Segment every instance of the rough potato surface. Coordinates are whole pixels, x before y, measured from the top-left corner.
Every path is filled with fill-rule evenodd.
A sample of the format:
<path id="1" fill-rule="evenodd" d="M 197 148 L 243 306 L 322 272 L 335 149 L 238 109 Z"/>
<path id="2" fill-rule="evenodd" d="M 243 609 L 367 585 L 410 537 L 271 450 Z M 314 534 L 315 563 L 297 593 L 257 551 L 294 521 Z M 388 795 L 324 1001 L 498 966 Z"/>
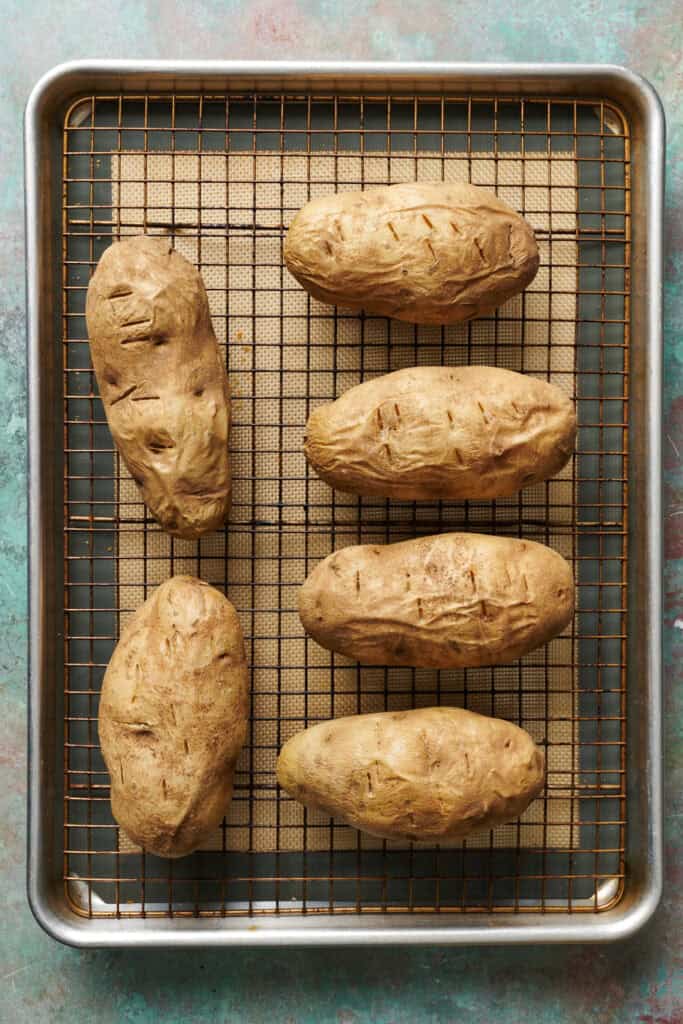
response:
<path id="1" fill-rule="evenodd" d="M 508 722 L 456 708 L 434 707 L 425 709 L 351 716 L 320 723 L 294 736 L 283 747 L 277 765 L 278 783 L 295 799 L 373 835 L 384 838 L 436 843 L 463 838 L 473 831 L 487 829 L 519 817 L 544 785 L 544 756 L 527 732 Z"/>
<path id="2" fill-rule="evenodd" d="M 469 533 L 450 533 L 386 545 L 354 545 L 333 553 L 315 567 L 299 592 L 299 613 L 304 628 L 321 646 L 368 664 L 445 668 L 487 666 L 511 662 L 552 639 L 566 627 L 573 615 L 574 584 L 571 566 L 555 551 L 539 543 L 511 538 Z"/>
<path id="3" fill-rule="evenodd" d="M 112 815 L 134 842 L 160 857 L 179 857 L 194 851 L 221 822 L 231 799 L 235 764 L 247 732 L 248 673 L 241 627 L 233 605 L 214 588 L 190 576 L 176 576 L 163 583 L 138 610 L 123 631 L 105 674 L 99 709 L 99 733 L 102 753 L 110 775 Z"/>
<path id="4" fill-rule="evenodd" d="M 509 495 L 558 473 L 570 456 L 575 443 L 576 421 L 573 403 L 560 390 L 545 381 L 495 367 L 471 366 L 463 367 L 414 367 L 400 370 L 353 387 L 333 403 L 319 407 L 311 414 L 306 429 L 305 456 L 318 475 L 334 488 L 358 494 L 412 500 L 457 499 L 490 499 Z"/>
<path id="5" fill-rule="evenodd" d="M 230 417 L 228 381 L 211 323 L 206 292 L 199 272 L 163 238 L 142 235 L 115 243 L 104 252 L 88 288 L 86 311 L 92 358 L 107 419 L 116 445 L 148 508 L 166 531 L 182 538 L 195 538 L 222 525 L 229 511 L 231 484 L 228 448 Z"/>
<path id="6" fill-rule="evenodd" d="M 295 215 L 285 240 L 284 255 L 287 268 L 311 295 L 323 302 L 416 323 L 445 324 L 466 320 L 490 311 L 524 289 L 538 272 L 539 256 L 533 229 L 523 218 L 491 192 L 473 185 L 419 182 L 373 188 L 362 192 L 345 192 L 312 200 Z"/>

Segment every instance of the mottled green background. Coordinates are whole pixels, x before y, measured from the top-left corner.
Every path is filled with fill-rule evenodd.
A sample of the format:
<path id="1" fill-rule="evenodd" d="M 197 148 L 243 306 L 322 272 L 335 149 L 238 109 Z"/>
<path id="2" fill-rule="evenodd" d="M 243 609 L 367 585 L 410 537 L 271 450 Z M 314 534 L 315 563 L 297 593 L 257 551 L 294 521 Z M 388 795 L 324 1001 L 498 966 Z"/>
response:
<path id="1" fill-rule="evenodd" d="M 681 464 L 683 449 L 683 199 L 681 122 L 683 118 L 683 17 L 678 0 L 605 2 L 574 0 L 548 4 L 539 0 L 436 0 L 424 5 L 391 0 L 365 4 L 357 0 L 264 0 L 173 4 L 158 0 L 121 0 L 114 4 L 0 1 L 0 231 L 0 585 L 2 713 L 0 717 L 1 812 L 0 857 L 0 1021 L 265 1022 L 414 1024 L 418 1022 L 602 1022 L 666 1024 L 683 1021 L 680 921 L 683 838 L 681 832 L 681 656 L 683 652 L 683 502 Z M 661 93 L 668 119 L 666 297 L 666 362 L 664 406 L 666 575 L 665 582 L 666 877 L 664 901 L 653 922 L 635 938 L 617 946 L 462 950 L 415 949 L 183 952 L 80 952 L 60 946 L 45 936 L 32 919 L 25 900 L 26 496 L 24 260 L 21 116 L 30 89 L 42 72 L 62 61 L 82 57 L 273 58 L 602 61 L 626 64 L 647 77 Z"/>

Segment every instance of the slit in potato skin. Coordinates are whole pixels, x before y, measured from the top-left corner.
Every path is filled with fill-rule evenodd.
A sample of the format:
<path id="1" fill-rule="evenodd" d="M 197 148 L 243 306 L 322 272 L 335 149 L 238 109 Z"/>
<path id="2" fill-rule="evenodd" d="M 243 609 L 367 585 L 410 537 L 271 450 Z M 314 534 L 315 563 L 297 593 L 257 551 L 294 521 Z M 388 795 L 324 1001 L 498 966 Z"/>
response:
<path id="1" fill-rule="evenodd" d="M 133 294 L 133 290 L 125 284 L 120 286 L 115 286 L 107 297 L 111 300 L 119 298 L 129 297 Z"/>
<path id="2" fill-rule="evenodd" d="M 126 389 L 109 402 L 109 406 L 114 406 L 128 397 L 134 393 L 137 389 L 138 385 L 133 385 Z"/>

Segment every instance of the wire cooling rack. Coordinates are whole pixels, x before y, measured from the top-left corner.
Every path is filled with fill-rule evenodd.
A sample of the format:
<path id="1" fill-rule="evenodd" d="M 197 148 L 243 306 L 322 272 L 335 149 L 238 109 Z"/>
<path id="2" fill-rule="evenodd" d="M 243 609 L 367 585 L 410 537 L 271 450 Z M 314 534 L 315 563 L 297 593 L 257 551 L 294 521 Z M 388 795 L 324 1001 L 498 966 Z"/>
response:
<path id="1" fill-rule="evenodd" d="M 460 96 L 204 94 L 87 95 L 71 106 L 64 120 L 62 209 L 65 496 L 64 882 L 71 907 L 85 916 L 195 916 L 279 913 L 592 911 L 612 906 L 623 889 L 625 815 L 625 662 L 629 271 L 629 129 L 620 110 L 598 100 L 504 99 Z M 226 591 L 240 611 L 253 676 L 249 743 L 240 762 L 231 813 L 208 848 L 177 862 L 158 859 L 132 846 L 110 817 L 108 776 L 99 750 L 96 721 L 101 681 L 123 622 L 163 577 L 190 571 Z M 144 231 L 169 234 L 203 274 L 233 388 L 234 506 L 227 531 L 194 543 L 167 538 L 148 517 L 114 451 L 90 363 L 84 314 L 87 282 L 102 252 L 115 238 Z M 555 547 L 573 562 L 577 587 L 577 615 L 567 634 L 512 666 L 454 672 L 362 667 L 321 650 L 305 636 L 295 613 L 297 588 L 319 558 L 346 543 L 392 541 L 451 528 L 530 537 Z M 419 504 L 355 498 L 329 491 L 307 468 L 300 447 L 309 410 L 364 378 L 417 363 L 497 363 L 553 380 L 576 399 L 579 423 L 577 454 L 561 477 L 503 501 Z M 469 180 L 493 188 L 529 218 L 539 237 L 542 269 L 529 291 L 485 319 L 449 328 L 416 327 L 323 306 L 305 295 L 281 265 L 282 237 L 294 212 L 311 196 L 398 180 Z M 300 807 L 277 790 L 273 769 L 280 744 L 305 725 L 340 714 L 441 703 L 458 704 L 518 721 L 545 747 L 549 768 L 547 790 L 520 821 L 449 848 L 429 849 L 378 841 Z"/>

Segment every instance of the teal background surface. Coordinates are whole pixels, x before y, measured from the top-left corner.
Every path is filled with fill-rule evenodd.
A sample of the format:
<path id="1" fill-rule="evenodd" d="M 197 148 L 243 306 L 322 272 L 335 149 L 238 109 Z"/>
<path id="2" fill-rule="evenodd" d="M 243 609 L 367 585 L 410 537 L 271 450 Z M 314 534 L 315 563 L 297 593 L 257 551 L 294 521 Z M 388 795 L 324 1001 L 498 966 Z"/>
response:
<path id="1" fill-rule="evenodd" d="M 681 686 L 683 679 L 683 274 L 683 18 L 678 0 L 604 2 L 585 0 L 548 5 L 537 0 L 436 0 L 426 5 L 400 3 L 395 0 L 257 0 L 175 4 L 161 0 L 123 0 L 113 5 L 95 5 L 78 0 L 25 5 L 15 0 L 0 0 L 0 500 L 0 823 L 0 1023 L 5 1021 L 264 1022 L 271 1024 L 404 1024 L 475 1021 L 479 1024 L 529 1021 L 670 1024 L 683 1021 L 681 946 L 681 891 L 683 884 Z M 145 58 L 593 61 L 625 64 L 644 75 L 658 89 L 666 111 L 668 132 L 666 223 L 664 450 L 665 466 L 664 523 L 666 551 L 664 635 L 666 863 L 665 897 L 654 919 L 633 939 L 609 947 L 587 946 L 463 949 L 327 949 L 187 952 L 79 951 L 62 947 L 44 935 L 31 916 L 25 897 L 26 739 L 26 403 L 22 113 L 30 88 L 48 68 L 65 60 L 99 57 Z"/>

